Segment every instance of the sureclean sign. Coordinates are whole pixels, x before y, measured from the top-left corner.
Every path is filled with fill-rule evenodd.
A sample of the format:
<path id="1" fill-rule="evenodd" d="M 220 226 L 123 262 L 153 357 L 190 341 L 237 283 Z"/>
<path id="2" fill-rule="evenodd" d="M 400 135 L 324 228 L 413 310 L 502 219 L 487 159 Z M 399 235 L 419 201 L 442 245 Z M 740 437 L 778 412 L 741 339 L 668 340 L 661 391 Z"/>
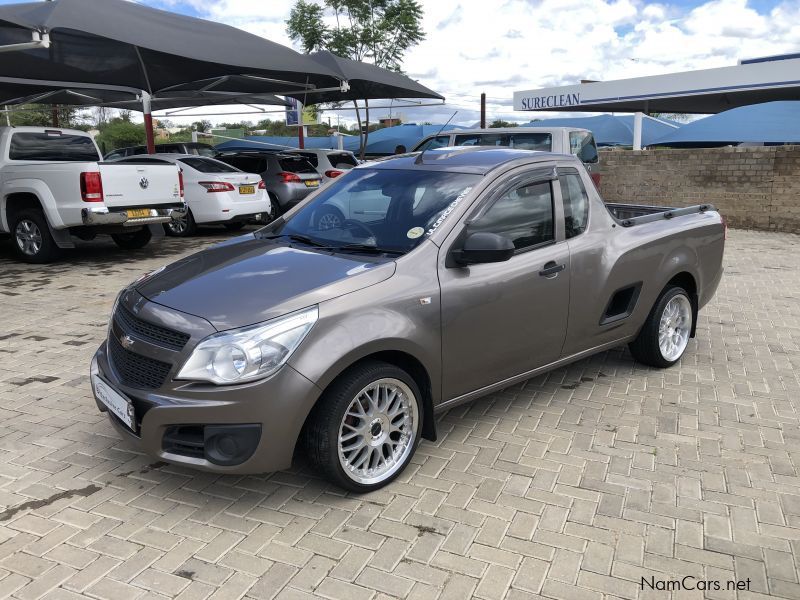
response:
<path id="1" fill-rule="evenodd" d="M 529 110 L 571 106 L 576 106 L 580 104 L 580 93 L 573 93 L 571 94 L 566 94 L 526 97 L 521 98 L 522 110 Z"/>

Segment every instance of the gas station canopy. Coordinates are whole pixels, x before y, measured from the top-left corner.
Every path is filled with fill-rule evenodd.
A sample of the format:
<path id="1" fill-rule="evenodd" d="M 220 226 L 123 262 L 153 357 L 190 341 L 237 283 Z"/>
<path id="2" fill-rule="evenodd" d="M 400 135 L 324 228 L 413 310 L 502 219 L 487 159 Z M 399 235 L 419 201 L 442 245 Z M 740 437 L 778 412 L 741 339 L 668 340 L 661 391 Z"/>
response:
<path id="1" fill-rule="evenodd" d="M 778 100 L 800 100 L 800 53 L 745 61 L 735 66 L 610 81 L 591 82 L 568 86 L 518 91 L 514 93 L 514 110 L 523 111 L 619 112 L 661 112 L 703 114 L 713 114 L 740 106 Z"/>

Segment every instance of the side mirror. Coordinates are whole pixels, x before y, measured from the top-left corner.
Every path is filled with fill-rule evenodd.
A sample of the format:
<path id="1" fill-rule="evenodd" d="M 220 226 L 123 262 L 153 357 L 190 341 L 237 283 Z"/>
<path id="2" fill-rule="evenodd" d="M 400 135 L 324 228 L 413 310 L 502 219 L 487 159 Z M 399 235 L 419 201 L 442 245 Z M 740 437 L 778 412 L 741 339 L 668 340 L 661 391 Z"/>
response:
<path id="1" fill-rule="evenodd" d="M 512 241 L 506 237 L 495 233 L 487 232 L 476 232 L 468 235 L 464 242 L 462 249 L 453 252 L 453 258 L 459 264 L 463 265 L 502 262 L 509 260 L 515 252 L 515 247 Z"/>

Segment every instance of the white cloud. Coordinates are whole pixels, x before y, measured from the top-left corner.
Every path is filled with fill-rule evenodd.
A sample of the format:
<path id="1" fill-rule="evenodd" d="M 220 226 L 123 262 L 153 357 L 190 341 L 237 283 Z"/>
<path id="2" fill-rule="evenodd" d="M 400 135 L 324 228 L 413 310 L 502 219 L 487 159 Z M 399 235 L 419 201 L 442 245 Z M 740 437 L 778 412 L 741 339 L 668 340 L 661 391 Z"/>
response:
<path id="1" fill-rule="evenodd" d="M 489 118 L 527 120 L 530 113 L 512 112 L 511 101 L 514 90 L 575 83 L 582 78 L 604 80 L 731 65 L 738 59 L 800 50 L 800 3 L 794 0 L 779 3 L 768 13 L 755 11 L 746 0 L 711 0 L 688 10 L 664 3 L 648 3 L 638 0 L 439 0 L 423 0 L 426 40 L 407 54 L 403 67 L 407 73 L 448 98 L 447 107 L 400 109 L 410 118 L 420 121 L 443 122 L 457 109 L 456 123 L 471 123 L 477 119 L 480 92 L 487 92 Z M 228 23 L 286 45 L 291 45 L 284 28 L 292 2 L 271 0 L 183 0 L 204 17 Z"/>

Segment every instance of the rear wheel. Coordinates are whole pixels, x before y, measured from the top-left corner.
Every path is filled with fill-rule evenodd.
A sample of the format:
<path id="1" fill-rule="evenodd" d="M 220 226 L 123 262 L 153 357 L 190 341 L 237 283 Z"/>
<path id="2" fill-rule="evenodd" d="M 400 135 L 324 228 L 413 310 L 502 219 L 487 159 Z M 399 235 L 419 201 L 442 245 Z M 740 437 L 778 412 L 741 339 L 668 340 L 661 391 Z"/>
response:
<path id="1" fill-rule="evenodd" d="M 688 294 L 682 287 L 672 286 L 666 289 L 656 303 L 638 336 L 629 346 L 634 358 L 642 363 L 659 368 L 666 368 L 678 362 L 687 348 L 693 324 L 693 308 Z"/>
<path id="2" fill-rule="evenodd" d="M 144 247 L 150 242 L 152 235 L 150 228 L 146 226 L 139 230 L 130 233 L 116 234 L 112 234 L 112 238 L 119 248 L 129 250 L 139 249 Z"/>
<path id="3" fill-rule="evenodd" d="M 193 235 L 196 231 L 196 225 L 191 210 L 187 209 L 183 217 L 174 218 L 169 222 L 164 224 L 164 228 L 167 235 L 178 237 L 187 237 Z"/>
<path id="4" fill-rule="evenodd" d="M 14 242 L 13 248 L 17 257 L 26 262 L 39 264 L 49 262 L 55 259 L 59 253 L 59 249 L 52 237 L 44 215 L 40 209 L 28 208 L 18 211 L 13 217 L 10 224 Z"/>
<path id="5" fill-rule="evenodd" d="M 375 361 L 356 366 L 343 375 L 326 390 L 311 416 L 305 432 L 306 450 L 313 463 L 333 482 L 350 491 L 364 493 L 380 489 L 398 476 L 408 464 L 418 445 L 422 428 L 421 394 L 415 382 L 404 370 L 389 364 Z"/>

